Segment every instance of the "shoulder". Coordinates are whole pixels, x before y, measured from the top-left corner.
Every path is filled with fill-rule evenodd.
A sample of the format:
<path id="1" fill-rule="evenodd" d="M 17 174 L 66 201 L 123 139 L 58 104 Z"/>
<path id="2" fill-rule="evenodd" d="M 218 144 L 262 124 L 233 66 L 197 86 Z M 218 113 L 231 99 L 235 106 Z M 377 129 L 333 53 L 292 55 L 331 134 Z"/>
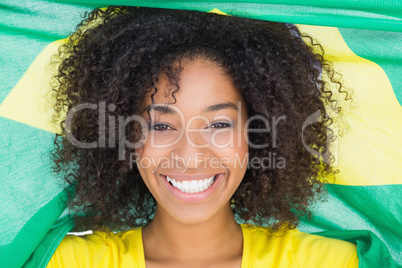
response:
<path id="1" fill-rule="evenodd" d="M 52 257 L 47 267 L 111 267 L 115 266 L 117 267 L 124 262 L 135 262 L 138 258 L 136 255 L 139 246 L 137 237 L 141 229 L 139 228 L 128 231 L 119 233 L 94 232 L 93 234 L 81 236 L 71 235 L 66 235 L 59 245 Z"/>
<path id="2" fill-rule="evenodd" d="M 276 267 L 358 267 L 357 246 L 346 241 L 323 237 L 301 232 L 296 229 L 288 230 L 284 230 L 278 233 L 273 233 L 267 228 L 247 224 L 241 226 L 245 235 L 245 239 L 244 243 L 249 243 L 250 258 L 250 262 L 255 261 L 262 263 L 271 260 L 275 261 L 271 264 Z M 257 264 L 255 267 L 259 267 Z"/>
<path id="3" fill-rule="evenodd" d="M 103 259 L 107 251 L 108 246 L 106 242 L 105 243 L 106 234 L 98 233 L 82 236 L 70 235 L 66 235 L 60 243 L 49 262 L 47 267 L 93 267 L 102 262 L 102 258 Z"/>

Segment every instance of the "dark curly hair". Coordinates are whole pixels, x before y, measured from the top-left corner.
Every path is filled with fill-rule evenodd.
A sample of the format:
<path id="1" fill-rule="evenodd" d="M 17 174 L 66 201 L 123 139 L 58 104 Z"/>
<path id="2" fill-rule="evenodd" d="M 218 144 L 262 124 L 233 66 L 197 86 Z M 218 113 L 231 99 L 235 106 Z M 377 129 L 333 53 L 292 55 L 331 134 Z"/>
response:
<path id="1" fill-rule="evenodd" d="M 322 181 L 336 173 L 332 166 L 333 156 L 328 150 L 327 142 L 335 137 L 329 127 L 332 122 L 327 110 L 331 103 L 337 103 L 328 85 L 337 84 L 337 93 L 344 93 L 348 100 L 348 93 L 343 88 L 330 64 L 324 60 L 322 47 L 309 37 L 301 34 L 295 25 L 193 11 L 128 7 L 110 7 L 105 9 L 96 9 L 86 15 L 86 19 L 77 26 L 77 30 L 59 50 L 61 62 L 56 76 L 55 99 L 56 118 L 61 118 L 62 133 L 56 135 L 53 155 L 55 172 L 60 173 L 70 186 L 68 202 L 76 222 L 76 230 L 106 227 L 117 230 L 144 225 L 151 221 L 156 207 L 156 202 L 142 180 L 135 165 L 130 169 L 128 157 L 120 161 L 117 145 L 119 141 L 118 129 L 106 127 L 107 138 L 92 148 L 82 148 L 71 143 L 65 136 L 71 133 L 78 141 L 87 143 L 99 141 L 99 111 L 95 109 L 84 109 L 71 119 L 71 126 L 67 128 L 65 112 L 85 103 L 115 105 L 108 115 L 125 117 L 141 114 L 140 108 L 147 90 L 153 90 L 152 97 L 158 90 L 155 85 L 161 73 L 166 72 L 174 89 L 173 94 L 178 91 L 180 70 L 175 67 L 177 62 L 195 57 L 207 59 L 221 65 L 231 77 L 246 102 L 249 117 L 259 115 L 269 119 L 286 115 L 276 134 L 277 146 L 259 149 L 249 148 L 249 158 L 261 158 L 273 153 L 286 159 L 286 168 L 248 168 L 243 180 L 230 201 L 237 220 L 262 225 L 270 224 L 275 230 L 285 224 L 293 228 L 297 225 L 300 216 L 309 216 L 307 206 L 316 200 L 323 188 Z M 272 140 L 272 132 L 256 133 L 249 133 L 249 140 L 254 144 L 261 144 Z M 134 142 L 141 138 L 141 129 L 134 124 L 127 138 Z M 320 111 L 319 120 L 302 130 L 303 124 L 309 116 Z M 249 127 L 254 129 L 266 128 L 264 122 L 253 120 Z M 303 141 L 316 151 L 315 155 L 305 149 Z M 310 47 L 304 42 L 303 38 L 311 43 Z"/>

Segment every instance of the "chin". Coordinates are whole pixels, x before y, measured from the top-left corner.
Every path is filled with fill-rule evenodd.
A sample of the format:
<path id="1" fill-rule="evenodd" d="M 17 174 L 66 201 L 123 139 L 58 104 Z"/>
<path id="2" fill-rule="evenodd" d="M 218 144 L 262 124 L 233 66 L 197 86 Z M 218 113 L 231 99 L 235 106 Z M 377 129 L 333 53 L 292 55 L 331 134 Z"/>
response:
<path id="1" fill-rule="evenodd" d="M 192 207 L 187 208 L 189 209 L 181 209 L 180 211 L 176 211 L 169 213 L 173 219 L 182 224 L 189 225 L 191 225 L 203 223 L 208 221 L 214 217 L 217 214 L 210 210 L 212 209 L 200 208 L 199 209 Z"/>

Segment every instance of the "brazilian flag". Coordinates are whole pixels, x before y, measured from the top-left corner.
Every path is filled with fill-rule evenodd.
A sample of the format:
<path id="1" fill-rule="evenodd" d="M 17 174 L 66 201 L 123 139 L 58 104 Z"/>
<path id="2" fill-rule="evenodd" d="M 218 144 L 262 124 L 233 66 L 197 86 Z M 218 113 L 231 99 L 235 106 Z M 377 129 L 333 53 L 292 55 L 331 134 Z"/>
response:
<path id="1" fill-rule="evenodd" d="M 357 244 L 360 267 L 393 267 L 402 266 L 402 32 L 402 0 L 325 0 L 183 1 L 89 0 L 85 1 L 69 0 L 2 0 L 0 6 L 0 267 L 45 267 L 62 238 L 72 228 L 72 224 L 65 216 L 65 207 L 59 200 L 65 196 L 64 185 L 51 171 L 50 151 L 53 147 L 53 138 L 57 130 L 50 124 L 52 113 L 49 98 L 51 90 L 50 81 L 55 67 L 49 64 L 51 56 L 56 52 L 58 47 L 73 31 L 85 12 L 97 7 L 112 5 L 126 5 L 182 9 L 224 13 L 229 15 L 297 24 L 299 29 L 321 43 L 326 53 L 326 59 L 333 62 L 335 69 L 342 74 L 342 81 L 346 88 L 353 89 L 353 101 L 344 114 L 345 123 L 339 121 L 332 127 L 340 134 L 333 149 L 336 159 L 335 168 L 340 170 L 335 184 L 327 184 L 328 201 L 314 205 L 312 219 L 302 219 L 299 230 L 350 241 Z"/>

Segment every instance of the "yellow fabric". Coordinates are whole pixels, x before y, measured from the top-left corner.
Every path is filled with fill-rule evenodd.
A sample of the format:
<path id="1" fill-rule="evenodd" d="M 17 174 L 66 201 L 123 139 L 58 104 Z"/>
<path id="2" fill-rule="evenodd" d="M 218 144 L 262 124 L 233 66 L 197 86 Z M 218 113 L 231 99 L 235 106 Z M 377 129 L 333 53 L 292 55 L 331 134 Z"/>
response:
<path id="1" fill-rule="evenodd" d="M 243 255 L 241 268 L 292 267 L 358 267 L 358 259 L 355 244 L 339 240 L 326 238 L 301 232 L 296 229 L 292 230 L 281 236 L 270 233 L 268 229 L 247 224 L 249 225 L 241 225 L 243 234 Z M 145 268 L 145 261 L 142 240 L 142 227 L 132 230 L 107 236 L 106 234 L 97 232 L 93 234 L 81 237 L 69 235 L 64 238 L 54 254 L 47 267 L 132 267 Z"/>
<path id="2" fill-rule="evenodd" d="M 402 134 L 401 130 L 402 120 L 402 108 L 396 97 L 390 81 L 383 69 L 376 63 L 358 56 L 349 47 L 337 27 L 328 27 L 305 25 L 297 25 L 300 32 L 308 34 L 321 44 L 325 52 L 325 59 L 333 63 L 334 69 L 342 75 L 342 83 L 345 88 L 353 90 L 353 102 L 349 105 L 347 101 L 343 106 L 345 118 L 341 120 L 328 110 L 334 121 L 331 127 L 338 138 L 330 148 L 335 158 L 335 162 L 331 165 L 341 171 L 336 178 L 335 184 L 364 186 L 368 185 L 401 184 L 402 165 L 400 165 L 402 158 L 402 142 Z M 337 84 L 332 84 L 332 90 L 338 100 L 342 100 L 346 95 L 337 93 Z M 348 124 L 350 129 L 346 130 L 347 126 L 343 120 Z"/>

